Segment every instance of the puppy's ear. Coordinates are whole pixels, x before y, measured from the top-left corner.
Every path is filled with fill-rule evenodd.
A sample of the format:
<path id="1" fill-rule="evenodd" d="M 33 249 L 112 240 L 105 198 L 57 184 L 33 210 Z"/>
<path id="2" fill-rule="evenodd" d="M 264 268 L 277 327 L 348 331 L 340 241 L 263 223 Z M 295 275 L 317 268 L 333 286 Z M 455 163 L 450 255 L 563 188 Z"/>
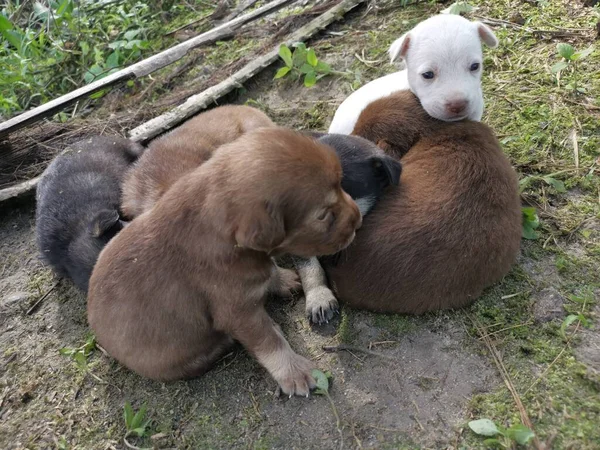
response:
<path id="1" fill-rule="evenodd" d="M 96 213 L 89 226 L 89 231 L 92 236 L 98 238 L 110 231 L 117 232 L 123 228 L 123 222 L 119 218 L 119 214 L 117 210 L 107 210 L 102 210 Z"/>
<path id="2" fill-rule="evenodd" d="M 480 22 L 476 21 L 474 23 L 477 28 L 478 33 L 481 41 L 491 48 L 496 48 L 499 42 L 493 31 L 489 27 L 484 24 Z"/>
<path id="3" fill-rule="evenodd" d="M 379 178 L 383 181 L 385 186 L 392 185 L 398 186 L 402 168 L 401 163 L 397 160 L 391 157 L 383 155 L 385 156 L 375 156 L 371 158 L 371 164 L 377 173 Z"/>
<path id="4" fill-rule="evenodd" d="M 409 48 L 411 39 L 410 33 L 405 33 L 405 34 L 392 43 L 389 50 L 389 55 L 391 59 L 391 63 L 401 60 L 405 58 Z"/>
<path id="5" fill-rule="evenodd" d="M 242 217 L 238 227 L 235 233 L 235 239 L 238 246 L 264 252 L 269 253 L 279 246 L 285 238 L 285 227 L 283 217 L 276 207 L 269 202 L 257 208 L 253 205 L 249 206 L 247 211 Z"/>

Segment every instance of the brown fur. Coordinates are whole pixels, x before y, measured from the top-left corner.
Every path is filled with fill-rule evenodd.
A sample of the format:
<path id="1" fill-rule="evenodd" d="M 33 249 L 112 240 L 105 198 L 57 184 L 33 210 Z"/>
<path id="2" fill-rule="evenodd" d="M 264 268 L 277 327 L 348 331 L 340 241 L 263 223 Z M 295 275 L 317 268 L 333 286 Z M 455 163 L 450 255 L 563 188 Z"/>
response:
<path id="1" fill-rule="evenodd" d="M 332 254 L 348 245 L 361 221 L 357 206 L 341 188 L 341 165 L 333 150 L 313 139 L 283 128 L 265 128 L 247 133 L 235 142 L 220 147 L 208 161 L 176 182 L 158 201 L 154 207 L 131 222 L 102 252 L 91 278 L 88 299 L 88 320 L 100 344 L 114 357 L 129 368 L 149 378 L 167 380 L 196 376 L 206 371 L 233 339 L 240 341 L 272 375 L 285 393 L 307 395 L 314 382 L 310 374 L 312 363 L 294 352 L 264 309 L 264 302 L 268 292 L 289 295 L 289 288 L 299 287 L 295 273 L 277 267 L 270 256 L 282 254 L 308 256 Z"/>
<path id="2" fill-rule="evenodd" d="M 509 270 L 518 255 L 521 236 L 521 214 L 516 173 L 501 150 L 496 138 L 490 128 L 479 122 L 444 123 L 427 117 L 414 95 L 408 92 L 401 92 L 370 104 L 359 117 L 354 133 L 379 143 L 390 154 L 401 155 L 410 149 L 402 159 L 403 171 L 400 186 L 386 194 L 367 217 L 353 244 L 342 253 L 337 263 L 326 267 L 340 299 L 353 307 L 395 313 L 420 313 L 441 309 L 462 307 L 474 301 L 486 287 L 500 280 Z"/>
<path id="3" fill-rule="evenodd" d="M 153 206 L 169 187 L 182 176 L 191 171 L 210 158 L 214 150 L 222 145 L 233 141 L 246 132 L 262 127 L 272 127 L 276 125 L 263 113 L 253 107 L 233 105 L 227 105 L 210 110 L 191 119 L 172 131 L 152 142 L 145 153 L 129 171 L 123 185 L 123 200 L 122 209 L 128 217 L 136 217 Z"/>

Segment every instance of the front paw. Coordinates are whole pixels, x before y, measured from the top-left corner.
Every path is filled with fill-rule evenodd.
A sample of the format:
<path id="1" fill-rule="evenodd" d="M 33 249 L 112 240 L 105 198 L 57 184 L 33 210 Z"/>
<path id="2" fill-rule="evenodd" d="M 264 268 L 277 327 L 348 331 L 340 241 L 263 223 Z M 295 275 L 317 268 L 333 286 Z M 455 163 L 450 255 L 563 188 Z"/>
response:
<path id="1" fill-rule="evenodd" d="M 314 324 L 320 324 L 327 323 L 333 318 L 335 314 L 339 312 L 339 304 L 333 292 L 327 286 L 319 286 L 306 293 L 306 313 L 308 320 Z"/>
<path id="2" fill-rule="evenodd" d="M 279 385 L 278 392 L 289 396 L 290 398 L 295 395 L 308 397 L 310 390 L 316 388 L 316 383 L 310 372 L 316 367 L 311 361 L 293 352 L 283 368 L 282 366 L 273 376 Z"/>
<path id="3" fill-rule="evenodd" d="M 276 295 L 283 297 L 291 297 L 294 292 L 298 292 L 302 290 L 302 285 L 300 279 L 298 275 L 294 270 L 278 267 L 278 279 L 274 287 L 273 292 Z"/>

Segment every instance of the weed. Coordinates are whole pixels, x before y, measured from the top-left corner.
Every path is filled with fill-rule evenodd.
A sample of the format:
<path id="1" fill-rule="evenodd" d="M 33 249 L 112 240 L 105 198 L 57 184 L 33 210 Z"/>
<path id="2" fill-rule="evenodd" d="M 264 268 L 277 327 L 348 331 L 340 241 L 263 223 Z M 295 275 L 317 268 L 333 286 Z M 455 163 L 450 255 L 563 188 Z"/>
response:
<path id="1" fill-rule="evenodd" d="M 125 402 L 123 410 L 123 414 L 125 425 L 127 431 L 123 439 L 127 447 L 132 448 L 138 448 L 130 444 L 127 439 L 131 436 L 136 436 L 139 438 L 143 438 L 149 435 L 148 425 L 150 424 L 151 420 L 145 420 L 147 408 L 145 402 L 136 413 L 129 402 Z"/>
<path id="2" fill-rule="evenodd" d="M 304 86 L 311 87 L 315 85 L 317 81 L 328 75 L 333 74 L 344 76 L 353 75 L 349 72 L 341 72 L 333 70 L 328 64 L 318 59 L 313 48 L 307 48 L 303 42 L 293 44 L 294 49 L 293 53 L 287 45 L 281 44 L 279 51 L 279 55 L 285 64 L 285 66 L 279 69 L 275 75 L 274 79 L 282 78 L 289 75 L 293 80 L 297 80 L 304 76 Z"/>
<path id="3" fill-rule="evenodd" d="M 551 69 L 552 73 L 556 75 L 557 84 L 560 85 L 561 75 L 563 71 L 570 70 L 570 81 L 565 85 L 565 89 L 582 94 L 587 93 L 587 89 L 584 86 L 580 85 L 580 78 L 578 75 L 577 66 L 577 62 L 584 59 L 588 56 L 593 53 L 595 47 L 591 46 L 584 50 L 580 51 L 576 51 L 574 47 L 566 43 L 559 43 L 557 46 L 557 51 L 562 60 L 554 64 Z"/>
<path id="4" fill-rule="evenodd" d="M 522 207 L 522 236 L 527 239 L 535 240 L 539 237 L 538 233 L 535 231 L 540 225 L 539 219 L 535 207 Z"/>
<path id="5" fill-rule="evenodd" d="M 521 424 L 513 425 L 508 428 L 504 428 L 496 425 L 491 419 L 479 419 L 468 423 L 469 428 L 476 434 L 488 437 L 483 443 L 487 447 L 513 448 L 513 442 L 521 445 L 525 445 L 535 437 L 534 433 L 527 427 Z"/>
<path id="6" fill-rule="evenodd" d="M 95 336 L 91 335 L 82 346 L 76 348 L 72 348 L 66 347 L 60 349 L 59 352 L 62 355 L 70 357 L 77 365 L 81 370 L 87 370 L 87 362 L 88 358 L 93 352 L 96 348 L 96 341 Z"/>

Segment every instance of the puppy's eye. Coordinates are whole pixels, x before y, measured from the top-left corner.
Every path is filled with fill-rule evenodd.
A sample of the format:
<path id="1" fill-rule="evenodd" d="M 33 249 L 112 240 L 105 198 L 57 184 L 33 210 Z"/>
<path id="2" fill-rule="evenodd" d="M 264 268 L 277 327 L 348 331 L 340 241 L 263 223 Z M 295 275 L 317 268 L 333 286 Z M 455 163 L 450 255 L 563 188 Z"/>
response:
<path id="1" fill-rule="evenodd" d="M 475 71 L 479 70 L 480 66 L 480 64 L 478 63 L 473 63 L 470 67 L 470 71 Z"/>
<path id="2" fill-rule="evenodd" d="M 329 209 L 325 209 L 317 216 L 317 220 L 322 221 L 323 221 L 328 218 L 328 217 L 331 212 Z"/>
<path id="3" fill-rule="evenodd" d="M 434 77 L 434 73 L 432 71 L 429 71 L 422 73 L 422 77 L 425 79 L 433 79 Z"/>

